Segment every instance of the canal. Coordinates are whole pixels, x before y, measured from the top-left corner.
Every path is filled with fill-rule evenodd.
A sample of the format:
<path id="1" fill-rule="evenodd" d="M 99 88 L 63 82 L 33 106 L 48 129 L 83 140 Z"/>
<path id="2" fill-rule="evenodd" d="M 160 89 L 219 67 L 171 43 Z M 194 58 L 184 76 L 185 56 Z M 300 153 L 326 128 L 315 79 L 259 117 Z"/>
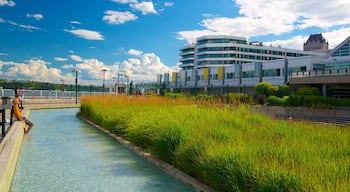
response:
<path id="1" fill-rule="evenodd" d="M 30 192 L 51 191 L 55 192 L 66 191 L 84 192 L 91 191 L 105 192 L 116 191 L 150 191 L 154 192 L 161 191 L 173 192 L 182 191 L 195 191 L 187 185 L 179 181 L 162 170 L 125 148 L 115 140 L 76 117 L 77 108 L 67 109 L 32 110 L 29 117 L 36 123 L 30 133 L 24 136 L 21 150 L 12 184 L 10 191 L 15 192 Z"/>

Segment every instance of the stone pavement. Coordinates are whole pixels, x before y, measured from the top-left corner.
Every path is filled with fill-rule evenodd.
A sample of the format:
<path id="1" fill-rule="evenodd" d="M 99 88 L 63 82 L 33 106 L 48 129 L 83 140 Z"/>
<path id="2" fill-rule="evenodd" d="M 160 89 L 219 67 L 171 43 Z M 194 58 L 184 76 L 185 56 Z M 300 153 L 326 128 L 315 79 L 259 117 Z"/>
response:
<path id="1" fill-rule="evenodd" d="M 76 102 L 75 98 L 69 99 L 70 98 L 65 98 L 63 99 L 25 99 L 23 102 L 23 107 L 31 109 L 41 109 L 60 108 L 73 108 L 80 107 L 80 100 L 78 99 L 76 104 Z"/>

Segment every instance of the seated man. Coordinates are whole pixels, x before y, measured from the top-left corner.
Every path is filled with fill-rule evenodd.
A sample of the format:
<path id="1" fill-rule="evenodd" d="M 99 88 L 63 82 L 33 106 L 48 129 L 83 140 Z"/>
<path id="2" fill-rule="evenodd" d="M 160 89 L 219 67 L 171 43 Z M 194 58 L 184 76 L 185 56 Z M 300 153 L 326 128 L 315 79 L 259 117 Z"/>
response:
<path id="1" fill-rule="evenodd" d="M 28 119 L 26 117 L 22 116 L 22 114 L 19 107 L 19 100 L 18 98 L 19 96 L 17 88 L 15 90 L 15 98 L 13 100 L 13 108 L 14 106 L 13 110 L 13 114 L 16 119 L 20 121 L 24 120 L 27 126 L 27 127 L 24 128 L 24 132 L 27 133 L 29 132 L 34 125 L 34 123 Z"/>

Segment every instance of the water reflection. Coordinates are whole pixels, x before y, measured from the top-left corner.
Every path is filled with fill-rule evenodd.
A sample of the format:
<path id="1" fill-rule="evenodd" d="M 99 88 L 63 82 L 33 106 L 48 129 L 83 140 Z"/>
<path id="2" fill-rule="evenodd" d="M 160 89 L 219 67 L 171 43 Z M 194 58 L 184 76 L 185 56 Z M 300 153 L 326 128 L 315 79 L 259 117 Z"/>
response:
<path id="1" fill-rule="evenodd" d="M 182 183 L 153 165 L 133 153 L 105 134 L 83 122 L 75 116 L 78 109 L 53 109 L 49 110 L 32 110 L 30 117 L 35 123 L 35 127 L 32 130 L 29 135 L 25 135 L 12 186 L 10 191 L 14 192 L 63 191 L 136 191 L 194 191 L 190 187 Z"/>

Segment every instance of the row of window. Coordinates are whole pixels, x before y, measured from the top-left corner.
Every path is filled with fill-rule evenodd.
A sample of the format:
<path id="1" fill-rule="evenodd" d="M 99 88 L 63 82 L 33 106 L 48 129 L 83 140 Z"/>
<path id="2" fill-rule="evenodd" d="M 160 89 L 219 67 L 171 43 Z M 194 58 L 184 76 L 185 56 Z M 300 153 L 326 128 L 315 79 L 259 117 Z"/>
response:
<path id="1" fill-rule="evenodd" d="M 199 59 L 207 59 L 211 58 L 212 59 L 214 58 L 219 60 L 225 58 L 240 58 L 254 60 L 268 60 L 283 59 L 280 57 L 274 57 L 266 56 L 256 55 L 252 55 L 234 54 L 207 54 L 203 55 L 200 55 L 196 57 Z"/>
<path id="2" fill-rule="evenodd" d="M 271 50 L 261 49 L 250 48 L 231 46 L 233 47 L 207 47 L 199 49 L 198 48 L 198 53 L 200 53 L 210 51 L 216 51 L 220 52 L 227 51 L 236 51 L 252 53 L 263 54 L 267 54 L 278 55 L 282 56 L 285 55 L 285 51 L 280 50 L 282 51 Z M 305 54 L 289 52 L 287 52 L 287 56 L 295 57 L 304 56 Z"/>
<path id="3" fill-rule="evenodd" d="M 197 42 L 197 45 L 207 44 L 211 44 L 226 43 L 230 43 L 243 44 L 247 44 L 247 41 L 246 40 L 232 39 L 228 39 L 225 38 L 221 39 L 204 39 Z"/>
<path id="4" fill-rule="evenodd" d="M 333 57 L 342 56 L 349 56 L 350 54 L 350 42 L 345 43 L 340 49 L 339 49 L 332 54 Z"/>

